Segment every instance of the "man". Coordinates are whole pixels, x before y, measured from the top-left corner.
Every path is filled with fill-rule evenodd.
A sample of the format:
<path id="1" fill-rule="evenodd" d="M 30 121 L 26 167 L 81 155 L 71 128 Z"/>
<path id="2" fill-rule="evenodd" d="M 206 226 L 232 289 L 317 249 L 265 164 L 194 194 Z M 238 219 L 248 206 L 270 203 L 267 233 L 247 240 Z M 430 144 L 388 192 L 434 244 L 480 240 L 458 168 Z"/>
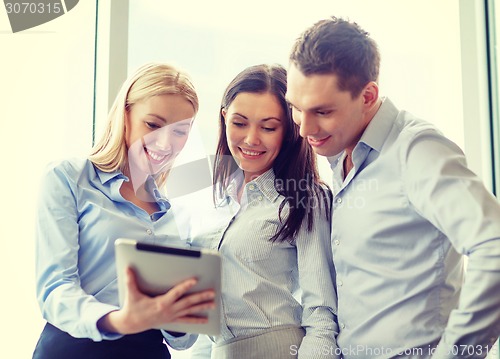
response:
<path id="1" fill-rule="evenodd" d="M 338 321 L 340 330 L 337 341 L 344 358 L 388 358 L 397 356 L 408 358 L 481 358 L 487 355 L 500 333 L 500 204 L 485 188 L 477 176 L 468 169 L 462 151 L 430 124 L 396 108 L 388 98 L 380 98 L 377 84 L 380 58 L 376 43 L 357 24 L 333 17 L 319 22 L 306 30 L 296 42 L 291 52 L 287 96 L 295 122 L 316 153 L 328 157 L 333 173 L 332 241 L 338 296 Z M 468 269 L 464 280 L 464 256 L 468 256 Z"/>

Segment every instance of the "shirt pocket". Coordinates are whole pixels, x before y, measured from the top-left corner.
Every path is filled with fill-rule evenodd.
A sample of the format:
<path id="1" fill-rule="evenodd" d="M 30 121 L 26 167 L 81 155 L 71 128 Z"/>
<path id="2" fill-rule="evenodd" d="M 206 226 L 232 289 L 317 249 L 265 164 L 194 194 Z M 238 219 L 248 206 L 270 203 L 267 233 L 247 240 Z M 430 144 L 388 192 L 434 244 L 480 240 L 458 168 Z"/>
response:
<path id="1" fill-rule="evenodd" d="M 241 259 L 247 262 L 255 262 L 265 260 L 270 257 L 274 244 L 270 239 L 278 231 L 278 224 L 270 221 L 264 220 L 266 221 L 248 221 L 248 236 L 242 236 L 238 242 L 238 244 L 235 249 L 235 254 Z"/>

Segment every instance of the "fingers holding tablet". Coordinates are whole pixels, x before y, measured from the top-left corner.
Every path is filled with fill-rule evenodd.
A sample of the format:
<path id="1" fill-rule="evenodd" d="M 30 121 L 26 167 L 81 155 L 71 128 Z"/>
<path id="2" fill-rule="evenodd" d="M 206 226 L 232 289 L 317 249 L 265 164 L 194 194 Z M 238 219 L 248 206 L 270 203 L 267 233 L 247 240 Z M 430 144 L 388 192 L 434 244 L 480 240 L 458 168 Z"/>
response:
<path id="1" fill-rule="evenodd" d="M 215 296 L 215 292 L 212 290 L 206 290 L 204 291 L 188 295 L 178 299 L 174 305 L 178 311 L 178 317 L 174 322 L 193 323 L 208 323 L 208 318 L 205 311 L 216 309 L 216 305 L 214 300 Z"/>
<path id="2" fill-rule="evenodd" d="M 140 243 L 134 240 L 118 239 L 116 243 L 117 270 L 121 309 L 127 313 L 127 321 L 135 329 L 146 325 L 153 328 L 164 329 L 168 331 L 217 335 L 220 331 L 220 307 L 216 304 L 220 303 L 220 284 L 221 266 L 219 253 L 213 251 L 184 249 Z"/>
<path id="3" fill-rule="evenodd" d="M 193 278 L 184 281 L 176 285 L 166 293 L 155 297 L 158 301 L 157 305 L 159 305 L 160 317 L 164 314 L 166 322 L 158 325 L 165 325 L 170 322 L 185 323 L 208 323 L 207 311 L 215 309 L 216 305 L 214 300 L 216 292 L 212 289 L 205 290 L 198 292 L 187 294 L 189 290 L 197 284 L 198 280 Z"/>

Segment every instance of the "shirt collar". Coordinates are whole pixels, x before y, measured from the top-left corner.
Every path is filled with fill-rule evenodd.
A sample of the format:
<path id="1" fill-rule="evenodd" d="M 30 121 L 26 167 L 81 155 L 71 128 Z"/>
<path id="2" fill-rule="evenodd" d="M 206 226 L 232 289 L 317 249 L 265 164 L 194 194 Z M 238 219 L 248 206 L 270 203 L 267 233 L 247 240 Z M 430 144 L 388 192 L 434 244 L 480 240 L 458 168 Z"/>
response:
<path id="1" fill-rule="evenodd" d="M 171 207 L 170 203 L 163 193 L 161 192 L 156 183 L 156 182 L 152 176 L 148 176 L 148 177 L 145 183 L 145 187 L 147 192 L 153 195 L 154 198 L 161 208 L 165 207 L 165 210 L 167 210 Z"/>
<path id="2" fill-rule="evenodd" d="M 381 150 L 394 124 L 394 122 L 399 112 L 392 102 L 387 98 L 382 98 L 382 104 L 373 118 L 363 133 L 359 142 L 364 143 L 378 152 Z"/>
<path id="3" fill-rule="evenodd" d="M 124 179 L 128 181 L 128 178 L 119 170 L 118 170 L 111 172 L 105 172 L 95 167 L 96 172 L 102 184 L 105 184 L 111 180 L 116 178 L 119 179 Z"/>
<path id="4" fill-rule="evenodd" d="M 158 188 L 156 182 L 152 176 L 148 176 L 148 177 L 145 183 L 146 191 L 152 194 L 155 200 L 160 207 L 160 211 L 167 211 L 171 206 L 169 201 L 164 195 Z M 113 180 L 123 179 L 126 181 L 130 180 L 126 176 L 119 170 L 111 172 L 105 172 L 95 167 L 98 177 L 103 185 Z"/>
<path id="5" fill-rule="evenodd" d="M 274 184 L 275 176 L 274 171 L 272 168 L 265 172 L 255 179 L 249 182 L 245 185 L 248 189 L 252 185 L 257 187 L 262 194 L 271 202 L 274 202 L 279 196 Z M 243 171 L 237 170 L 233 176 L 226 190 L 225 197 L 227 201 L 230 197 L 237 198 L 237 194 L 238 190 L 243 183 L 244 179 Z"/>
<path id="6" fill-rule="evenodd" d="M 360 142 L 379 152 L 382 148 L 390 132 L 396 118 L 399 112 L 390 99 L 383 97 L 381 105 L 377 112 L 368 125 L 362 135 L 356 147 L 358 147 Z M 344 153 L 344 151 L 336 155 L 328 157 L 327 158 L 331 166 L 335 166 Z"/>
<path id="7" fill-rule="evenodd" d="M 249 186 L 252 184 L 256 185 L 261 192 L 270 202 L 275 202 L 279 195 L 275 187 L 275 175 L 273 167 L 265 172 L 255 179 L 246 184 Z"/>
<path id="8" fill-rule="evenodd" d="M 224 197 L 220 200 L 225 201 L 229 200 L 229 197 L 236 198 L 237 198 L 238 194 L 238 190 L 241 186 L 243 183 L 244 179 L 244 175 L 242 169 L 238 169 L 231 175 L 229 183 L 225 191 Z"/>

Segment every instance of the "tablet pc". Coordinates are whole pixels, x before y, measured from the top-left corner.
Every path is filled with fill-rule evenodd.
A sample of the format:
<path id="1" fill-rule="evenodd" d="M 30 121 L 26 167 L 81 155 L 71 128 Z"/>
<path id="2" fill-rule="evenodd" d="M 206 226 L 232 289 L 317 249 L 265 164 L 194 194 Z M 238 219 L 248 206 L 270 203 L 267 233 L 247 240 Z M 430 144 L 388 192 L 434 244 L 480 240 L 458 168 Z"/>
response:
<path id="1" fill-rule="evenodd" d="M 197 278 L 198 282 L 188 293 L 197 292 L 206 289 L 214 289 L 216 308 L 209 310 L 200 314 L 208 316 L 208 322 L 203 324 L 169 323 L 157 329 L 164 329 L 169 331 L 215 335 L 220 334 L 220 305 L 221 257 L 217 251 L 205 249 L 191 249 L 154 245 L 130 239 L 120 238 L 115 241 L 115 252 L 119 294 L 120 306 L 123 305 L 126 292 L 126 283 L 125 278 L 126 268 L 130 267 L 135 271 L 139 288 L 142 292 L 153 296 L 165 293 L 176 284 L 193 277 Z"/>

